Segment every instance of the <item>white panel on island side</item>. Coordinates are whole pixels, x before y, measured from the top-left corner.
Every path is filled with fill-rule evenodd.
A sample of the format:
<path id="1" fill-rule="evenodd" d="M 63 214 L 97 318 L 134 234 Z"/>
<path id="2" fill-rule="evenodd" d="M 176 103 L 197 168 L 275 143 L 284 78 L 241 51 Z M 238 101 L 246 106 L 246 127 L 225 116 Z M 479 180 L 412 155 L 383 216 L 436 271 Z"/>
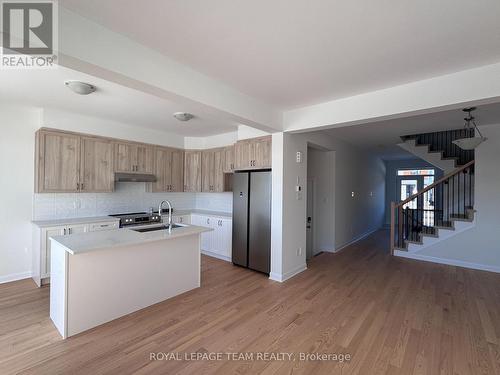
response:
<path id="1" fill-rule="evenodd" d="M 119 229 L 101 232 L 93 232 L 51 238 L 52 255 L 51 264 L 50 316 L 61 335 L 66 338 L 193 289 L 200 286 L 200 234 L 211 229 L 190 225 L 172 229 L 171 233 L 165 230 L 141 233 L 128 229 Z"/>

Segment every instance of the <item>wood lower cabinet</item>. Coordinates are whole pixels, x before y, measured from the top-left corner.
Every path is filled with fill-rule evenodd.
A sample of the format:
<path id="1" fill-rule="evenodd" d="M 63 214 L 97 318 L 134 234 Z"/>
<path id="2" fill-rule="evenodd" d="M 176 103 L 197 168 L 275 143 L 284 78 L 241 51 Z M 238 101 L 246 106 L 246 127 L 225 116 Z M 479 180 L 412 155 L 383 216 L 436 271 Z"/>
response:
<path id="1" fill-rule="evenodd" d="M 235 156 L 236 164 L 235 169 L 239 170 L 256 169 L 264 169 L 271 168 L 272 162 L 271 156 L 272 148 L 272 143 L 271 136 L 265 136 L 267 137 L 262 137 L 239 141 L 235 144 Z"/>
<path id="2" fill-rule="evenodd" d="M 201 175 L 202 151 L 184 151 L 184 192 L 202 192 Z"/>
<path id="3" fill-rule="evenodd" d="M 128 173 L 132 172 L 143 173 L 153 173 L 154 158 L 152 146 L 130 142 L 117 142 L 114 144 L 115 172 L 123 172 Z"/>
<path id="4" fill-rule="evenodd" d="M 79 192 L 80 166 L 80 137 L 76 135 L 64 133 L 48 131 L 38 131 L 36 135 L 36 152 L 37 156 L 35 169 L 36 173 L 35 178 L 35 191 L 40 193 L 59 192 Z"/>
<path id="5" fill-rule="evenodd" d="M 163 147 L 156 147 L 154 151 L 155 158 L 154 159 L 154 174 L 156 175 L 157 181 L 152 184 L 152 192 L 179 192 L 183 191 L 184 163 L 184 152 L 181 150 Z"/>
<path id="6" fill-rule="evenodd" d="M 81 137 L 81 145 L 80 191 L 85 192 L 110 192 L 114 190 L 113 165 L 113 146 L 111 141 L 103 139 L 86 137 Z"/>

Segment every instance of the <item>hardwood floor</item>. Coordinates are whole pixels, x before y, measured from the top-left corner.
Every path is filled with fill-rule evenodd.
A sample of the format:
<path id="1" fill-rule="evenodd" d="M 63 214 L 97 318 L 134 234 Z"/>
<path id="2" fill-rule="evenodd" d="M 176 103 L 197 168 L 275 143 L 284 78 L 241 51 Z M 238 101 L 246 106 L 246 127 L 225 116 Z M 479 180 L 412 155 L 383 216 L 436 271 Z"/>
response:
<path id="1" fill-rule="evenodd" d="M 0 286 L 0 374 L 256 374 L 500 374 L 500 275 L 492 273 L 402 259 L 388 256 L 388 232 L 380 231 L 336 255 L 323 253 L 312 260 L 307 271 L 282 284 L 271 281 L 264 275 L 233 266 L 229 263 L 206 257 L 202 260 L 202 287 L 63 341 L 49 319 L 49 287 L 37 289 L 29 279 Z M 296 360 L 197 360 L 150 360 L 150 353 L 173 353 L 195 353 L 238 352 L 257 356 L 256 352 L 294 353 Z M 351 361 L 299 361 L 300 352 L 350 354 Z"/>

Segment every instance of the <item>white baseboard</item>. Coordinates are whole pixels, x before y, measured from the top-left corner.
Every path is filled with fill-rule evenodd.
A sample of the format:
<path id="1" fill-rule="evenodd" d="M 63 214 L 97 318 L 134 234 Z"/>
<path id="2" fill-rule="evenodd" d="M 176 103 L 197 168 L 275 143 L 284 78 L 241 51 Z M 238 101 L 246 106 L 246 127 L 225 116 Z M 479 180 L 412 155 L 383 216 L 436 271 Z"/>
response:
<path id="1" fill-rule="evenodd" d="M 382 228 L 377 228 L 372 230 L 371 230 L 357 237 L 349 242 L 345 244 L 340 246 L 341 247 L 336 248 L 334 252 L 337 252 L 359 241 L 367 237 L 372 234 L 381 229 Z"/>
<path id="2" fill-rule="evenodd" d="M 269 276 L 269 279 L 279 282 L 283 282 L 289 279 L 306 270 L 307 268 L 307 264 L 303 264 L 283 274 L 275 273 L 271 272 Z"/>
<path id="3" fill-rule="evenodd" d="M 230 257 L 225 256 L 215 253 L 203 250 L 201 250 L 201 253 L 208 256 L 212 257 L 229 262 L 233 261 L 232 260 Z"/>
<path id="4" fill-rule="evenodd" d="M 446 258 L 442 258 L 419 254 L 417 253 L 410 253 L 406 251 L 394 250 L 394 255 L 400 257 L 417 260 L 454 266 L 491 272 L 500 273 L 500 266 L 495 266 L 479 264 L 469 262 Z"/>
<path id="5" fill-rule="evenodd" d="M 29 278 L 32 276 L 31 272 L 21 272 L 23 273 L 18 273 L 1 276 L 0 277 L 0 284 L 24 279 Z"/>

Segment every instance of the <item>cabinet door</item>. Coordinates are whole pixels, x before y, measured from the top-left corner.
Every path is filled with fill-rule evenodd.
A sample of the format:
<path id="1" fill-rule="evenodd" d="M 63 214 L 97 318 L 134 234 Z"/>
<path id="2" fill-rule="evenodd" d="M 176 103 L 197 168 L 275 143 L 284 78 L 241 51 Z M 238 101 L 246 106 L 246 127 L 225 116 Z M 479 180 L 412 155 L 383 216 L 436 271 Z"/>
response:
<path id="1" fill-rule="evenodd" d="M 181 150 L 172 150 L 171 157 L 171 166 L 170 191 L 177 192 L 183 192 L 184 168 L 184 152 Z"/>
<path id="2" fill-rule="evenodd" d="M 69 235 L 83 233 L 88 232 L 88 225 L 80 224 L 76 224 L 78 225 L 71 225 L 66 227 L 66 233 L 64 234 Z"/>
<path id="3" fill-rule="evenodd" d="M 92 232 L 103 231 L 107 230 L 118 229 L 119 227 L 119 223 L 118 221 L 115 221 L 111 222 L 105 222 L 90 224 L 87 231 Z"/>
<path id="4" fill-rule="evenodd" d="M 153 173 L 153 147 L 146 145 L 141 145 L 139 144 L 135 146 L 136 149 L 135 153 L 136 157 L 135 170 L 136 172 L 145 173 Z"/>
<path id="5" fill-rule="evenodd" d="M 189 192 L 201 192 L 201 151 L 187 151 L 183 154 L 185 155 L 184 160 L 184 191 Z"/>
<path id="6" fill-rule="evenodd" d="M 271 140 L 270 136 L 265 138 L 259 139 L 254 142 L 254 158 L 255 162 L 253 163 L 256 167 L 263 168 L 271 168 Z"/>
<path id="7" fill-rule="evenodd" d="M 236 169 L 247 169 L 250 165 L 250 142 L 248 141 L 240 141 L 236 143 L 235 147 L 235 151 Z"/>
<path id="8" fill-rule="evenodd" d="M 235 146 L 233 145 L 224 148 L 224 166 L 223 171 L 226 173 L 232 173 L 234 170 L 234 160 Z"/>
<path id="9" fill-rule="evenodd" d="M 171 153 L 169 149 L 161 147 L 156 147 L 154 151 L 154 173 L 157 179 L 157 181 L 152 184 L 152 192 L 167 192 L 170 182 L 171 158 Z"/>
<path id="10" fill-rule="evenodd" d="M 130 143 L 114 143 L 114 152 L 115 172 L 134 172 L 136 168 L 137 150 L 134 144 Z"/>
<path id="11" fill-rule="evenodd" d="M 84 192 L 111 192 L 114 188 L 113 163 L 113 151 L 111 142 L 104 139 L 81 137 L 81 144 L 80 190 Z"/>
<path id="12" fill-rule="evenodd" d="M 202 192 L 212 192 L 214 189 L 214 153 L 212 150 L 202 151 L 202 165 L 201 169 L 202 177 Z"/>
<path id="13" fill-rule="evenodd" d="M 222 218 L 221 221 L 221 255 L 222 255 L 228 258 L 231 258 L 232 252 L 232 220 L 227 218 Z"/>
<path id="14" fill-rule="evenodd" d="M 37 173 L 37 182 L 36 191 L 41 193 L 46 192 L 76 192 L 79 190 L 80 146 L 80 136 L 55 132 L 48 132 L 42 131 L 37 134 L 37 144 L 38 156 L 36 169 Z"/>
<path id="15" fill-rule="evenodd" d="M 42 231 L 44 236 L 41 251 L 42 249 L 41 260 L 41 278 L 45 278 L 50 276 L 50 264 L 51 248 L 51 244 L 50 237 L 62 236 L 65 232 L 63 227 L 58 228 L 49 229 Z"/>
<path id="16" fill-rule="evenodd" d="M 214 160 L 213 183 L 213 187 L 212 191 L 217 192 L 224 192 L 224 176 L 225 154 L 225 149 L 218 149 L 214 151 Z"/>

